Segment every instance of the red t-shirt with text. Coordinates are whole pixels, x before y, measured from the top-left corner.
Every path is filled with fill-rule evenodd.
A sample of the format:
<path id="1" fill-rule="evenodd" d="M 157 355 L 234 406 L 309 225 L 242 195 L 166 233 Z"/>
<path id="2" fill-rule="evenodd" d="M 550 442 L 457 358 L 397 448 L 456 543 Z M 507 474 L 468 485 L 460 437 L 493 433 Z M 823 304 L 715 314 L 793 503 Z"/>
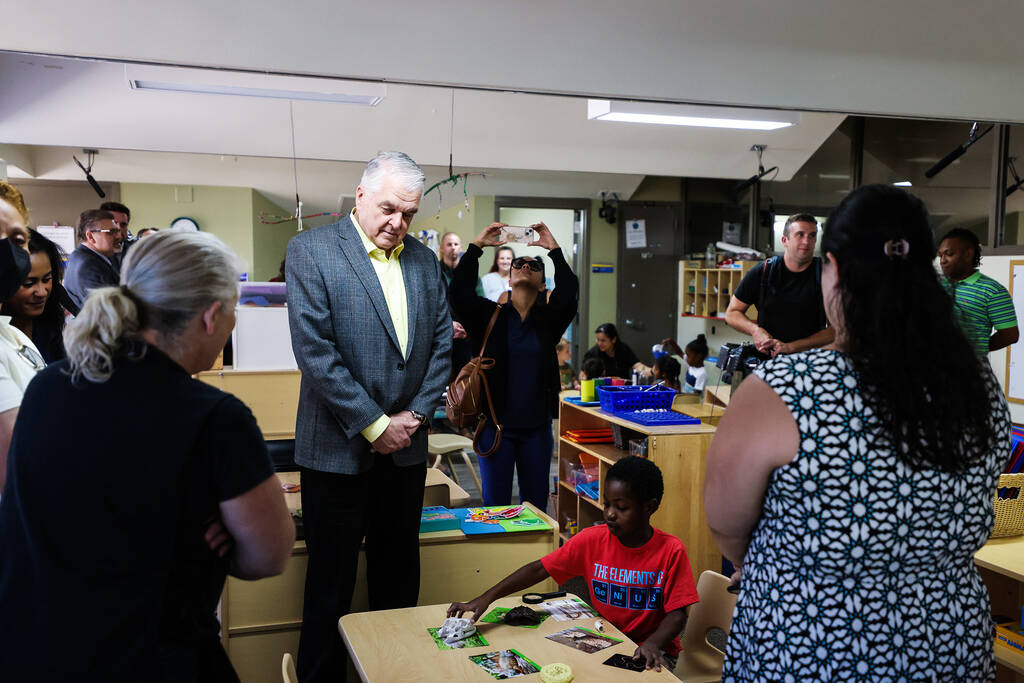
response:
<path id="1" fill-rule="evenodd" d="M 655 528 L 651 539 L 639 548 L 628 548 L 612 535 L 605 525 L 583 529 L 559 549 L 543 558 L 541 562 L 556 583 L 561 584 L 574 577 L 582 575 L 587 581 L 592 603 L 600 614 L 638 644 L 648 638 L 659 626 L 666 613 L 698 602 L 698 596 L 686 550 L 681 540 Z M 681 648 L 677 636 L 663 647 L 668 655 L 677 655 Z"/>

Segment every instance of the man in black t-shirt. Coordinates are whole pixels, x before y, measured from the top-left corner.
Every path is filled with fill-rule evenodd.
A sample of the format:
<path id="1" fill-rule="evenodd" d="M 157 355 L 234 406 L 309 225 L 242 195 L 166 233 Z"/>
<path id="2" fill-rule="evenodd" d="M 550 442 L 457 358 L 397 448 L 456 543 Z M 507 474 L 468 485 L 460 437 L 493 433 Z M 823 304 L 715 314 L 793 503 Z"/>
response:
<path id="1" fill-rule="evenodd" d="M 817 221 L 811 214 L 799 213 L 790 217 L 785 224 L 783 235 L 784 256 L 770 258 L 749 271 L 734 292 L 726 313 L 726 322 L 732 328 L 750 335 L 757 349 L 767 358 L 827 345 L 834 340 L 834 331 L 827 325 L 821 293 L 821 259 L 813 256 L 817 235 Z M 750 305 L 756 305 L 758 315 L 756 323 L 745 315 Z"/>

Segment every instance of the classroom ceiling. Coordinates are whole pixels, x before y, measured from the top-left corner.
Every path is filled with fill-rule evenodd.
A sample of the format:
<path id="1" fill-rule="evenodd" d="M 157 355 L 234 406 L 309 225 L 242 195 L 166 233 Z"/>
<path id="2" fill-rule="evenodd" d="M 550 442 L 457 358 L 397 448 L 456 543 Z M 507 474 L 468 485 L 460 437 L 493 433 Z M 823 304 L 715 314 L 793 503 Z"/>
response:
<path id="1" fill-rule="evenodd" d="M 798 125 L 774 131 L 742 131 L 587 120 L 584 98 L 392 84 L 383 85 L 384 99 L 375 106 L 194 93 L 132 90 L 127 80 L 141 74 L 152 80 L 197 80 L 211 71 L 130 65 L 104 61 L 34 56 L 0 51 L 0 93 L 14 106 L 0 110 L 0 143 L 22 146 L 3 157 L 27 178 L 81 179 L 69 155 L 83 148 L 100 149 L 93 173 L 99 180 L 251 186 L 289 206 L 294 196 L 293 148 L 299 163 L 299 186 L 305 204 L 322 211 L 334 207 L 338 193 L 351 192 L 359 175 L 352 170 L 381 149 L 402 149 L 431 171 L 431 182 L 446 178 L 450 152 L 457 169 L 489 171 L 487 185 L 473 183 L 475 194 L 597 197 L 602 190 L 628 196 L 645 175 L 745 179 L 757 169 L 752 144 L 766 144 L 765 164 L 780 166 L 779 180 L 789 179 L 845 117 L 836 114 L 802 113 Z"/>
<path id="2" fill-rule="evenodd" d="M 785 108 L 797 110 L 1024 122 L 1024 89 L 1016 87 L 1024 54 L 1019 27 L 1024 24 L 1024 3 L 1007 0 L 960 2 L 925 0 L 843 2 L 815 0 L 650 0 L 639 4 L 613 0 L 447 0 L 441 4 L 396 0 L 374 3 L 349 0 L 307 0 L 300 4 L 258 0 L 242 3 L 199 0 L 141 4 L 127 0 L 8 2 L 0 32 L 3 49 L 43 54 L 92 57 L 148 63 L 221 67 L 260 72 L 314 75 L 527 92 Z"/>

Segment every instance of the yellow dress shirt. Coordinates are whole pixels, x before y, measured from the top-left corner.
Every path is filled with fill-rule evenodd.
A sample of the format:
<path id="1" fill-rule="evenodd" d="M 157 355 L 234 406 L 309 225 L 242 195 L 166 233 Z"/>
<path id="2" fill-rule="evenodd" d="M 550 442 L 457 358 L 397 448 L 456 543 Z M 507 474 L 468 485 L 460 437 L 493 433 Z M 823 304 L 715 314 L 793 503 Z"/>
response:
<path id="1" fill-rule="evenodd" d="M 381 286 L 403 357 L 406 357 L 408 338 L 408 310 L 404 278 L 399 259 L 405 244 L 399 244 L 393 249 L 389 258 L 384 250 L 376 246 L 367 236 L 359 224 L 353 208 L 350 218 L 362 241 Z M 360 432 L 371 443 L 377 439 L 390 424 L 390 419 L 385 413 Z"/>

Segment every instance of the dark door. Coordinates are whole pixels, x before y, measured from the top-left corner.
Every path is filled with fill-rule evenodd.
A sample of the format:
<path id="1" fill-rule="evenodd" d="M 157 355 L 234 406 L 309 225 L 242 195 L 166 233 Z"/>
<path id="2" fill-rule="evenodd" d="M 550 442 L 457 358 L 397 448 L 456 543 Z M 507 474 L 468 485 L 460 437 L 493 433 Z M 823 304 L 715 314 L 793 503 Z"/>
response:
<path id="1" fill-rule="evenodd" d="M 678 311 L 678 255 L 683 251 L 679 226 L 683 225 L 680 204 L 624 203 L 620 207 L 618 276 L 617 284 L 617 326 L 622 340 L 630 346 L 642 362 L 649 365 L 653 360 L 651 346 L 666 337 L 675 337 Z M 641 222 L 643 235 L 642 241 L 634 222 Z"/>

